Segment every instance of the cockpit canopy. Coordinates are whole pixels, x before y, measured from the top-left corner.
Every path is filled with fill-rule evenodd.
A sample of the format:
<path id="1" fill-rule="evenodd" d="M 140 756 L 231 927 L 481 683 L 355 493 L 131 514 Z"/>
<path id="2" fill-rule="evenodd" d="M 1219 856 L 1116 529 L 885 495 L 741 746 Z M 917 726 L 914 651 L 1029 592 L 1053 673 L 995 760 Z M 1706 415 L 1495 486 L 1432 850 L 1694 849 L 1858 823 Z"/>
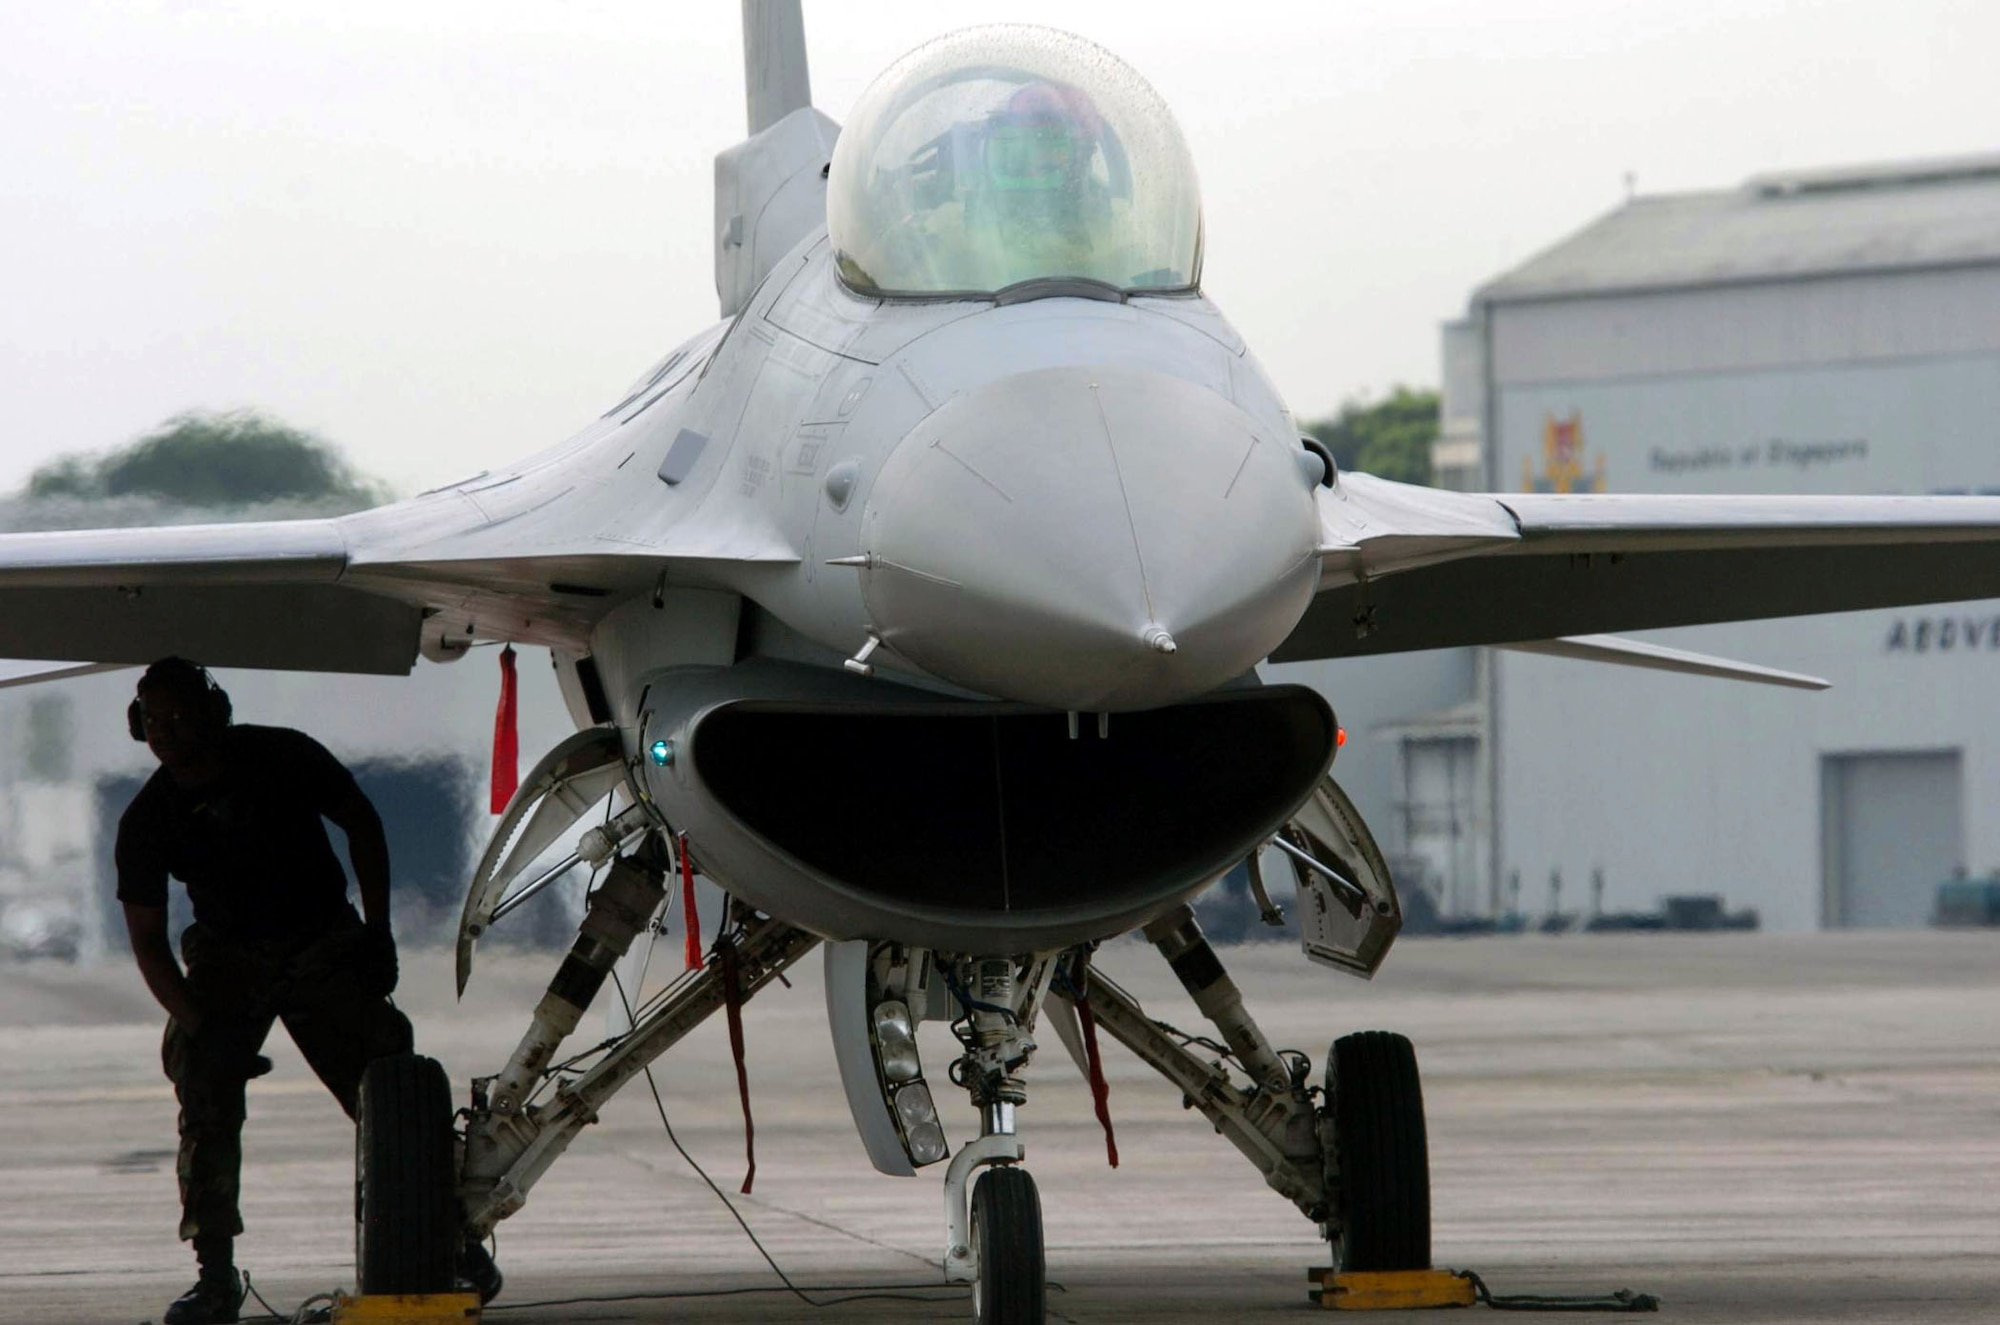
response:
<path id="1" fill-rule="evenodd" d="M 1105 50 L 1069 33 L 1024 25 L 993 25 L 947 35 L 910 52 L 877 78 L 857 103 L 837 142 L 829 171 L 828 226 L 841 277 L 850 288 L 867 295 L 919 296 L 991 294 L 1030 280 L 1086 280 L 1129 292 L 1191 290 L 1199 283 L 1202 244 L 1199 186 L 1185 143 L 1165 103 L 1136 72 Z"/>

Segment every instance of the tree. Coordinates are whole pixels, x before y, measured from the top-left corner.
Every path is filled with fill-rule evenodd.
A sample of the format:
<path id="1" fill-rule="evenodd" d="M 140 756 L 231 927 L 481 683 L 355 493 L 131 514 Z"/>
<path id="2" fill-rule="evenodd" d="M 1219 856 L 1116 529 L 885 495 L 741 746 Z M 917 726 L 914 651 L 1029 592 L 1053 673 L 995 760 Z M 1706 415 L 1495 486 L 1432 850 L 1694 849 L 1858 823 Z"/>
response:
<path id="1" fill-rule="evenodd" d="M 139 495 L 188 506 L 225 507 L 283 500 L 365 507 L 384 499 L 381 484 L 358 477 L 337 450 L 324 439 L 250 410 L 223 412 L 190 411 L 170 418 L 152 433 L 98 458 L 67 456 L 36 469 L 26 488 L 31 497 L 71 496 L 89 498 Z"/>
<path id="2" fill-rule="evenodd" d="M 1431 484 L 1431 448 L 1440 431 L 1440 403 L 1437 391 L 1396 385 L 1385 400 L 1371 405 L 1358 398 L 1347 400 L 1336 416 L 1306 424 L 1306 431 L 1327 446 L 1342 469 L 1356 469 L 1387 479 L 1426 485 Z"/>

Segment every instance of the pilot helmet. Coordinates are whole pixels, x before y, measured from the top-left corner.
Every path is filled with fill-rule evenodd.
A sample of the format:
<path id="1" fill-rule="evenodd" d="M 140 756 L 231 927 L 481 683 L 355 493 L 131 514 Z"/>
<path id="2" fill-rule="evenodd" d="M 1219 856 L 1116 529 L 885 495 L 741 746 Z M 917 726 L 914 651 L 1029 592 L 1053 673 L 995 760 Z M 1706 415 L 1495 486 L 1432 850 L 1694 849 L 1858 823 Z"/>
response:
<path id="1" fill-rule="evenodd" d="M 985 153 L 986 182 L 996 193 L 1075 194 L 1096 152 L 1103 122 L 1086 94 L 1075 87 L 1038 80 L 1021 87 L 987 118 Z"/>

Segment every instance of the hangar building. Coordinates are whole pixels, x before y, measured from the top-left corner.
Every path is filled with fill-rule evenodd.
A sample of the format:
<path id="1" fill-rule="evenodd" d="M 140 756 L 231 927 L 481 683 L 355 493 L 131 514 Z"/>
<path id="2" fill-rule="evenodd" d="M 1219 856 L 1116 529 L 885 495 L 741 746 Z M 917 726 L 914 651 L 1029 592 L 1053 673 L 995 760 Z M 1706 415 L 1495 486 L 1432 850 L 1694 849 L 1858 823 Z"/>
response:
<path id="1" fill-rule="evenodd" d="M 1463 489 L 1688 493 L 2000 493 L 2000 155 L 1754 177 L 1735 189 L 1636 198 L 1474 292 L 1467 318 L 1444 329 L 1444 433 L 1435 452 L 1440 483 Z M 1649 910 L 1660 895 L 1713 892 L 1758 910 L 1769 929 L 1928 924 L 1941 880 L 2000 869 L 2000 603 L 1987 602 L 1651 632 L 1645 639 L 1826 677 L 1835 688 L 1819 694 L 1480 650 L 1457 670 L 1471 681 L 1435 689 L 1430 709 L 1379 724 L 1403 807 L 1390 817 L 1391 850 L 1444 864 L 1442 898 L 1468 911 L 1505 909 L 1515 877 L 1522 911 L 1547 910 L 1551 873 L 1560 873 L 1562 908 L 1588 907 L 1592 873 L 1601 872 L 1605 910 Z"/>

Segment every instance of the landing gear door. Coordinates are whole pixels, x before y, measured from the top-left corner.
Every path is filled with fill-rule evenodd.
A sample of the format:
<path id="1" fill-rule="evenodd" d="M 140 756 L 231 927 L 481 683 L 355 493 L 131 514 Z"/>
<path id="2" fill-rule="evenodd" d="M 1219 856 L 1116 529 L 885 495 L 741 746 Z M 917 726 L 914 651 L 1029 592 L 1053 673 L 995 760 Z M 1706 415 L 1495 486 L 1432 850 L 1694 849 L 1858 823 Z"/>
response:
<path id="1" fill-rule="evenodd" d="M 519 787 L 496 826 L 468 888 L 457 945 L 457 985 L 462 997 L 471 972 L 475 943 L 491 925 L 507 887 L 595 805 L 629 778 L 621 738 L 616 728 L 590 727 L 572 734 L 545 755 Z"/>
<path id="2" fill-rule="evenodd" d="M 1326 871 L 1301 862 L 1297 853 L 1283 853 L 1298 879 L 1297 897 L 1303 950 L 1311 960 L 1370 979 L 1382 963 L 1402 924 L 1400 908 L 1388 867 L 1361 816 L 1331 776 L 1327 776 L 1279 835 L 1296 850 L 1339 875 L 1329 879 Z"/>

